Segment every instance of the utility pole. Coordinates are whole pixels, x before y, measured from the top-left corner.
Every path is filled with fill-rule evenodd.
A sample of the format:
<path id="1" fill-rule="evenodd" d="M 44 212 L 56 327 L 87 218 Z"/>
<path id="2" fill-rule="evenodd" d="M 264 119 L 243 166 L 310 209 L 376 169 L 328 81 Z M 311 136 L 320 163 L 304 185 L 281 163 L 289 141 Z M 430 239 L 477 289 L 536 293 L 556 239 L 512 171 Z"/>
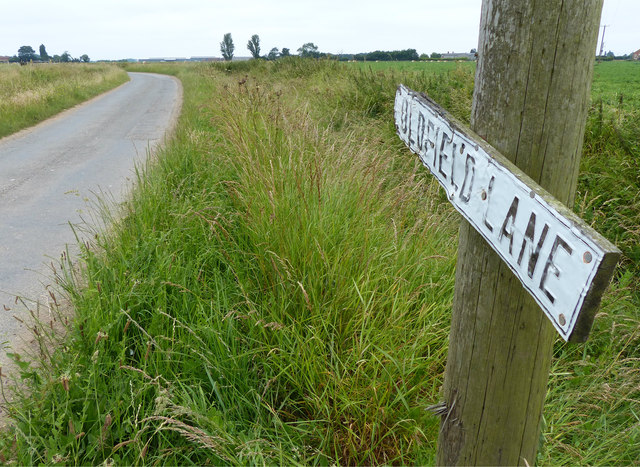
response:
<path id="1" fill-rule="evenodd" d="M 449 348 L 443 391 L 444 407 L 442 412 L 437 461 L 438 465 L 535 465 L 541 420 L 556 332 L 549 321 L 512 272 L 482 237 L 466 220 L 461 225 L 454 301 Z M 573 206 L 590 93 L 591 80 L 603 0 L 521 0 L 483 0 L 471 126 L 474 131 L 565 205 Z"/>
<path id="2" fill-rule="evenodd" d="M 601 41 L 599 56 L 601 57 L 604 56 L 604 38 L 606 30 L 606 28 L 609 26 L 607 25 L 603 25 L 603 31 Z"/>

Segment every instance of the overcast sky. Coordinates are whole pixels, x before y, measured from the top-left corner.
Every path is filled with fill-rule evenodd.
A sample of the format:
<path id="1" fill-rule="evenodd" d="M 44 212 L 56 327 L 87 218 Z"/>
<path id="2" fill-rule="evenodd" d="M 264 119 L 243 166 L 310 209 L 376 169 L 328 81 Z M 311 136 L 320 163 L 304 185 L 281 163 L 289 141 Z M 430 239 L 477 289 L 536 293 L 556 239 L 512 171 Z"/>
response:
<path id="1" fill-rule="evenodd" d="M 15 55 L 21 45 L 30 45 L 38 52 L 39 45 L 44 44 L 49 55 L 60 54 L 67 50 L 74 58 L 87 53 L 92 60 L 105 59 L 168 57 L 220 56 L 220 43 L 224 34 L 230 32 L 236 44 L 235 56 L 249 56 L 246 44 L 252 34 L 260 35 L 262 55 L 274 47 L 287 47 L 294 53 L 303 43 L 314 42 L 322 52 L 347 53 L 414 48 L 420 53 L 456 51 L 464 53 L 477 46 L 481 0 L 330 0 L 318 1 L 294 0 L 62 0 L 0 0 L 0 55 Z M 640 0 L 605 0 L 601 24 L 606 26 L 605 49 L 620 55 L 640 49 L 640 35 L 638 31 Z"/>

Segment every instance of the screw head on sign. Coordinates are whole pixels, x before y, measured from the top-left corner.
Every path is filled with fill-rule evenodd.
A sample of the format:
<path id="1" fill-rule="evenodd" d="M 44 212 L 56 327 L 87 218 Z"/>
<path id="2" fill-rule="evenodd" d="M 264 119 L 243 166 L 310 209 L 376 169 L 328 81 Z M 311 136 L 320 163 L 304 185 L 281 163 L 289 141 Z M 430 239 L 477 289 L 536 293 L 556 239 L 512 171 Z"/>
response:
<path id="1" fill-rule="evenodd" d="M 486 200 L 487 198 L 487 194 L 485 190 L 482 190 L 481 194 L 481 198 L 482 200 Z"/>
<path id="2" fill-rule="evenodd" d="M 588 263 L 587 264 L 591 262 L 593 258 L 591 252 L 588 251 L 583 254 L 583 259 L 584 263 Z"/>
<path id="3" fill-rule="evenodd" d="M 564 326 L 566 323 L 566 319 L 564 315 L 565 314 L 560 314 L 559 317 L 559 322 L 561 326 Z"/>

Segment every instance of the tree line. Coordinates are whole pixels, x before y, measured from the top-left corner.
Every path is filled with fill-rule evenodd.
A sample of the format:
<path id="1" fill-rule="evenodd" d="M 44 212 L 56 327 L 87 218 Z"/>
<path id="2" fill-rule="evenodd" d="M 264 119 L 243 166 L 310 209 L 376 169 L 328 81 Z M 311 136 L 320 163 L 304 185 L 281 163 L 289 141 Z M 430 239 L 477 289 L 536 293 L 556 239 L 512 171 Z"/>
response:
<path id="1" fill-rule="evenodd" d="M 353 54 L 333 54 L 320 52 L 318 46 L 311 41 L 302 45 L 297 51 L 299 56 L 305 58 L 330 58 L 345 61 L 349 60 L 364 61 L 403 61 L 420 60 L 420 57 L 415 49 L 410 49 L 391 51 L 376 51 L 367 53 Z M 270 50 L 268 54 L 264 55 L 260 55 L 261 52 L 259 35 L 253 34 L 247 43 L 247 48 L 251 54 L 252 58 L 256 59 L 275 60 L 281 57 L 286 57 L 291 55 L 290 48 L 279 49 L 275 47 Z M 235 48 L 231 33 L 225 33 L 220 44 L 220 49 L 224 60 L 228 61 L 233 59 Z"/>
<path id="2" fill-rule="evenodd" d="M 55 55 L 51 56 L 47 53 L 45 45 L 41 44 L 39 47 L 39 54 L 30 46 L 26 45 L 22 46 L 18 49 L 18 53 L 9 59 L 9 62 L 15 62 L 23 64 L 34 62 L 53 62 L 57 63 L 78 62 L 84 62 L 86 63 L 90 61 L 89 55 L 84 54 L 77 58 L 71 56 L 67 50 L 60 55 Z"/>

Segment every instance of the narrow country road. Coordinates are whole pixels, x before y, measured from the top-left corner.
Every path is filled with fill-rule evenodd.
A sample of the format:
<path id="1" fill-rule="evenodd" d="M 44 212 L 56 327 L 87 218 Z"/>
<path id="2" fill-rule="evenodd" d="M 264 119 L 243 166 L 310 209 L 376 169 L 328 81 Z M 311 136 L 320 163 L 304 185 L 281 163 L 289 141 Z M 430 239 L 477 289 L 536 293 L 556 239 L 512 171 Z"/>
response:
<path id="1" fill-rule="evenodd" d="M 24 297 L 32 303 L 37 300 L 47 304 L 45 287 L 51 283 L 50 261 L 59 258 L 66 245 L 75 245 L 76 241 L 69 223 L 78 224 L 91 218 L 91 200 L 96 201 L 95 193 L 101 193 L 116 201 L 122 200 L 134 178 L 134 166 L 145 161 L 148 151 L 163 141 L 166 132 L 171 129 L 180 111 L 182 88 L 177 78 L 143 73 L 130 73 L 130 82 L 36 126 L 0 140 L 0 341 L 4 347 L 0 353 L 0 366 L 7 364 L 6 347 L 17 342 L 25 332 L 25 326 L 13 317 L 26 318 L 27 309 L 15 303 L 16 296 Z"/>

